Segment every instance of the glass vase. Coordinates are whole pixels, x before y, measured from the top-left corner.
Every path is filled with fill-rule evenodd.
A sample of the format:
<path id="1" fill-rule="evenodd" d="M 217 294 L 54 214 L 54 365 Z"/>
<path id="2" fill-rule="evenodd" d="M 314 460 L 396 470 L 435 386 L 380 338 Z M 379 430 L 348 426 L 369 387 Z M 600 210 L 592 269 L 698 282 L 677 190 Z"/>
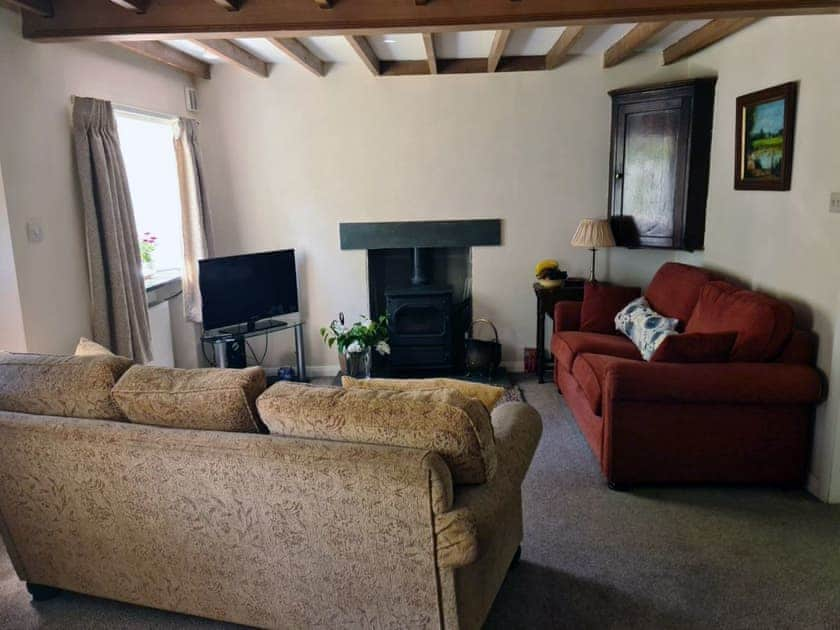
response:
<path id="1" fill-rule="evenodd" d="M 361 352 L 345 353 L 345 359 L 346 367 L 344 371 L 347 376 L 359 379 L 368 379 L 371 375 L 371 365 L 372 361 L 371 352 L 369 348 Z"/>

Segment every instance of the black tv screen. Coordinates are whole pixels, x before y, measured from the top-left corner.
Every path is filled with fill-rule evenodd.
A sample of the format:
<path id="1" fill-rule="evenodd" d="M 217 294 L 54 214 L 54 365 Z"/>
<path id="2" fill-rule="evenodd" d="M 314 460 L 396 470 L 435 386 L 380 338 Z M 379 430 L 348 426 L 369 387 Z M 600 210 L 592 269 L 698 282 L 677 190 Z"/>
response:
<path id="1" fill-rule="evenodd" d="M 272 316 L 299 312 L 297 282 L 294 250 L 278 251 L 199 260 L 199 283 L 202 299 L 203 326 L 207 330 L 254 321 Z"/>

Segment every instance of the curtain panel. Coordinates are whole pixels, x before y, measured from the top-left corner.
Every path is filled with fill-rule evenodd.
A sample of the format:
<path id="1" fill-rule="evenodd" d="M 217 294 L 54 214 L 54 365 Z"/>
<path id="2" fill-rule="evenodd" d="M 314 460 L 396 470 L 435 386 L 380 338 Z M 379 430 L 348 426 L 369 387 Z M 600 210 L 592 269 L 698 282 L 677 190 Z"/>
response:
<path id="1" fill-rule="evenodd" d="M 198 122 L 192 119 L 180 118 L 174 141 L 179 176 L 182 212 L 182 232 L 184 259 L 182 279 L 184 314 L 188 321 L 202 323 L 202 305 L 198 279 L 198 261 L 213 255 L 211 220 L 207 200 L 204 174 L 198 140 Z"/>
<path id="2" fill-rule="evenodd" d="M 95 340 L 117 354 L 145 363 L 152 359 L 149 320 L 137 233 L 126 173 L 111 103 L 91 98 L 75 98 L 73 106 L 73 137 L 77 171 L 84 211 L 93 336 Z"/>

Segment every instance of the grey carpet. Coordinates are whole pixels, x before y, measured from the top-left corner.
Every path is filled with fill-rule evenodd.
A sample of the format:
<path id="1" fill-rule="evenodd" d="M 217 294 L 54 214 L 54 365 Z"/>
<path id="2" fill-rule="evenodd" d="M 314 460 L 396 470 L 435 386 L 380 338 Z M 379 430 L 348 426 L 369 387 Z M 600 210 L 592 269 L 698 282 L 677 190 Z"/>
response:
<path id="1" fill-rule="evenodd" d="M 802 492 L 755 488 L 709 487 L 641 488 L 625 494 L 607 490 L 594 459 L 554 387 L 527 380 L 520 383 L 527 400 L 542 413 L 545 432 L 524 488 L 525 532 L 522 561 L 507 577 L 488 619 L 488 628 L 840 628 L 840 506 L 826 506 Z M 33 606 L 0 547 L 0 628 L 233 628 L 229 625 L 71 594 Z"/>

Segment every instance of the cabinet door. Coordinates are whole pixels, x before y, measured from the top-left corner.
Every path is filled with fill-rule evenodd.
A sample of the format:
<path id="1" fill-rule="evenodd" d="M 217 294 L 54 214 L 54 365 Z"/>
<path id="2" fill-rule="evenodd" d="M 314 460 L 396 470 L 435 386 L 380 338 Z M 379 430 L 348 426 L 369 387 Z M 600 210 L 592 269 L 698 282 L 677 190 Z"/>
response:
<path id="1" fill-rule="evenodd" d="M 615 235 L 619 245 L 635 247 L 679 248 L 682 242 L 686 188 L 686 172 L 691 114 L 691 98 L 685 95 L 637 102 L 617 102 L 614 107 L 613 144 L 613 181 L 611 193 L 611 213 Z"/>

